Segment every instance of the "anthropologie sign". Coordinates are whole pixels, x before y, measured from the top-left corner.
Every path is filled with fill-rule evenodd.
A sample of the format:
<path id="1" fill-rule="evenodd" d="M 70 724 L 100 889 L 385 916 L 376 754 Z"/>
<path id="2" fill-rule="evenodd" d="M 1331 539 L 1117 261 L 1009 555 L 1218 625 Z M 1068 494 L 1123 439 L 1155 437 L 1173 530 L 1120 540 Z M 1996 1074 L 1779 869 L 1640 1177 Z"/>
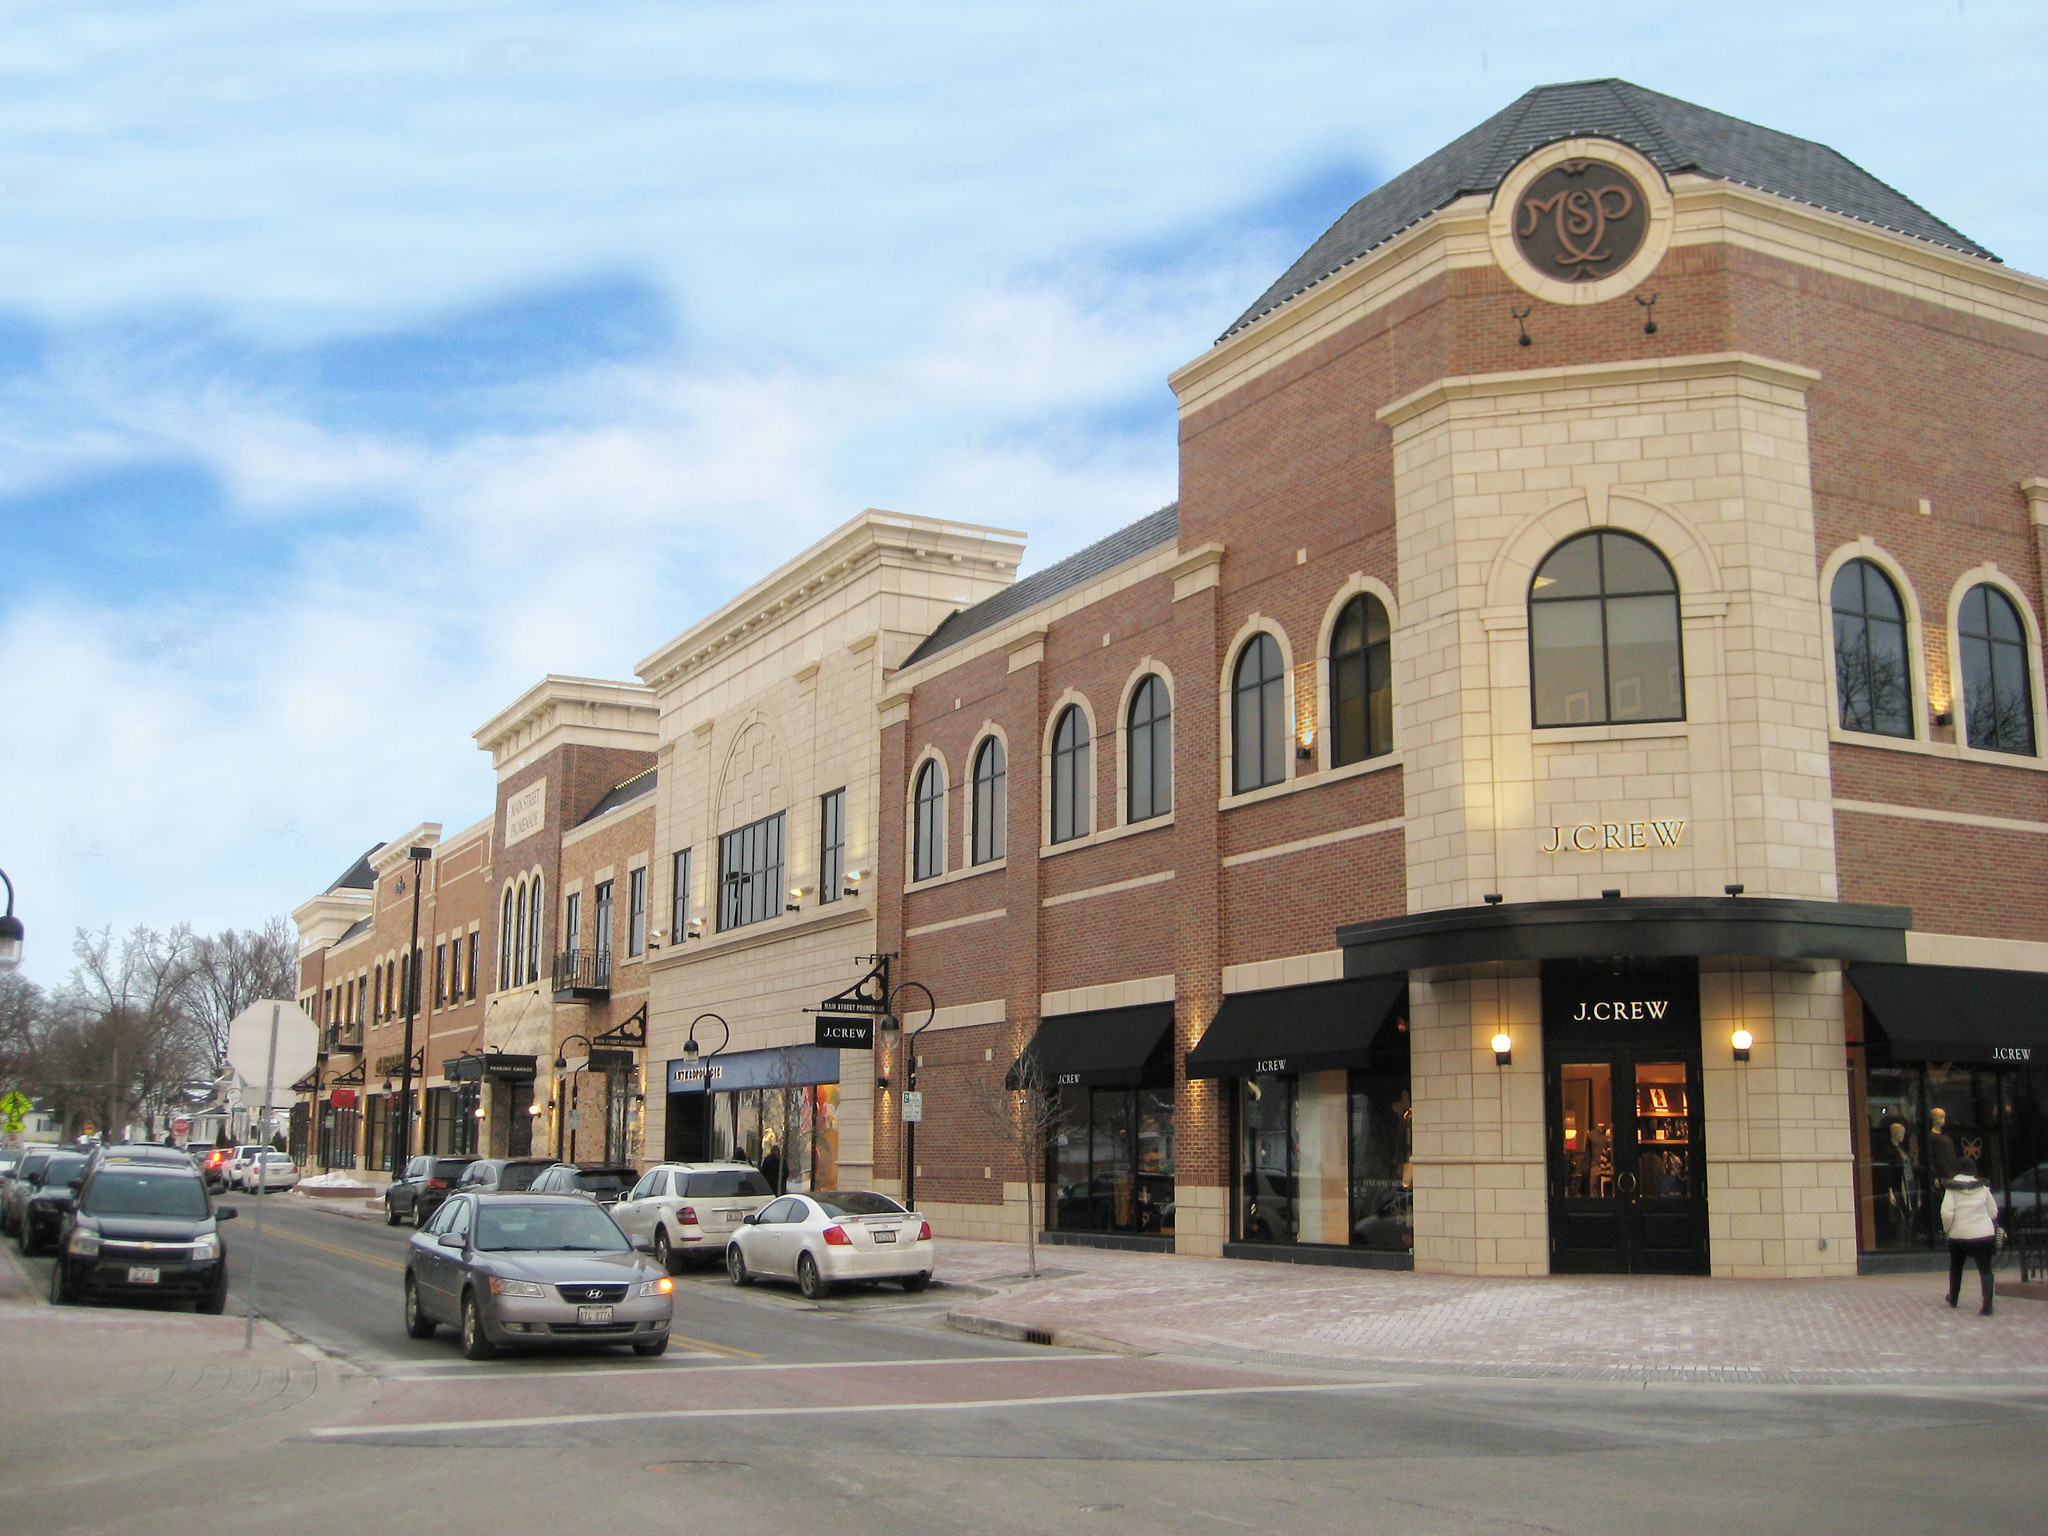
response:
<path id="1" fill-rule="evenodd" d="M 1549 854 L 1578 853 L 1655 848 L 1671 848 L 1679 846 L 1688 823 L 1680 818 L 1575 825 L 1571 826 L 1554 825 L 1545 829 L 1542 851 Z"/>

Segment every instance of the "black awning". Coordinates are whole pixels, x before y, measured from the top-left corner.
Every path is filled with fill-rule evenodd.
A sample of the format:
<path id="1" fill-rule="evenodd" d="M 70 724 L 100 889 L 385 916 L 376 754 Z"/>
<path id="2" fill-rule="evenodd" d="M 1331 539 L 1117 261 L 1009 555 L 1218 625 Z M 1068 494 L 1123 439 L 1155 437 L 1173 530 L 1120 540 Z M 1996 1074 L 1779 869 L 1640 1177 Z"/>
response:
<path id="1" fill-rule="evenodd" d="M 1056 1016 L 1044 1019 L 1022 1058 L 1036 1063 L 1050 1086 L 1138 1086 L 1143 1079 L 1145 1067 L 1174 1022 L 1174 1006 L 1170 1002 Z"/>
<path id="2" fill-rule="evenodd" d="M 1922 965 L 1854 964 L 1846 972 L 1897 1060 L 1950 1061 L 1981 1063 L 2048 1060 L 2048 973 Z"/>
<path id="3" fill-rule="evenodd" d="M 1233 994 L 1226 998 L 1209 1028 L 1186 1060 L 1189 1078 L 1231 1078 L 1252 1076 L 1265 1071 L 1292 1072 L 1328 1070 L 1367 1065 L 1377 1036 L 1406 994 L 1406 976 L 1392 975 Z"/>

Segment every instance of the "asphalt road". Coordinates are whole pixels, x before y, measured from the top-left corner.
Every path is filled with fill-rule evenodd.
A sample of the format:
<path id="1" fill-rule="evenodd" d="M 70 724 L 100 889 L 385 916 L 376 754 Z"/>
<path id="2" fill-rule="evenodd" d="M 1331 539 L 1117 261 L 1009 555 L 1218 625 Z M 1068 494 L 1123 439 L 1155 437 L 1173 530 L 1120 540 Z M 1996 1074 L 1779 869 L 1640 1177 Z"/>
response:
<path id="1" fill-rule="evenodd" d="M 912 1298 L 881 1288 L 817 1308 L 778 1288 L 733 1289 L 709 1275 L 679 1285 L 675 1348 L 659 1362 L 611 1351 L 470 1365 L 448 1336 L 412 1342 L 398 1323 L 404 1232 L 286 1205 L 267 1214 L 261 1248 L 264 1310 L 301 1338 L 379 1378 L 332 1421 L 215 1443 L 196 1433 L 179 1474 L 84 1459 L 64 1499 L 38 1489 L 5 1505 L 24 1530 L 124 1535 L 202 1523 L 212 1536 L 289 1530 L 311 1536 L 415 1517 L 451 1533 L 698 1528 L 747 1531 L 962 1532 L 1265 1530 L 1294 1533 L 1559 1531 L 1588 1536 L 1717 1532 L 1856 1533 L 2032 1530 L 2048 1483 L 2038 1451 L 2048 1427 L 2048 1392 L 1652 1386 L 1277 1370 L 1254 1362 L 1105 1356 L 1016 1346 L 945 1330 L 943 1292 Z M 237 1225 L 238 1294 L 256 1278 L 254 1222 Z"/>

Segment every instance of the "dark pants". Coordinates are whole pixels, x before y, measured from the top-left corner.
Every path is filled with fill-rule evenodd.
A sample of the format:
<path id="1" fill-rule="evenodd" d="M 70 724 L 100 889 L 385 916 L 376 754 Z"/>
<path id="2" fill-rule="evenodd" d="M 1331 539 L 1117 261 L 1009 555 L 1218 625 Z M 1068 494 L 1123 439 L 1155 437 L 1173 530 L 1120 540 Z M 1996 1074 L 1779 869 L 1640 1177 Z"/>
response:
<path id="1" fill-rule="evenodd" d="M 1983 1303 L 1987 1307 L 1991 1305 L 1994 1293 L 1993 1262 L 1997 1249 L 1995 1236 L 1987 1238 L 1949 1241 L 1949 1296 L 1952 1301 L 1959 1296 L 1966 1261 L 1974 1260 L 1980 1279 Z"/>

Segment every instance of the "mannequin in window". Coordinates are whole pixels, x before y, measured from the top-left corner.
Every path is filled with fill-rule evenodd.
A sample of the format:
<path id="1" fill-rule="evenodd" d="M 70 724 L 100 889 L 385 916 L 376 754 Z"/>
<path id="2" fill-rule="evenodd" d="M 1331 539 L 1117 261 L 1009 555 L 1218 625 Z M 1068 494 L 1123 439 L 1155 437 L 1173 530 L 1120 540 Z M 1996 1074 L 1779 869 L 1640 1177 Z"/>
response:
<path id="1" fill-rule="evenodd" d="M 1956 1176 L 1959 1160 L 1955 1142 L 1945 1130 L 1947 1114 L 1945 1109 L 1937 1107 L 1930 1111 L 1930 1124 L 1928 1153 L 1933 1182 L 1943 1183 Z"/>

